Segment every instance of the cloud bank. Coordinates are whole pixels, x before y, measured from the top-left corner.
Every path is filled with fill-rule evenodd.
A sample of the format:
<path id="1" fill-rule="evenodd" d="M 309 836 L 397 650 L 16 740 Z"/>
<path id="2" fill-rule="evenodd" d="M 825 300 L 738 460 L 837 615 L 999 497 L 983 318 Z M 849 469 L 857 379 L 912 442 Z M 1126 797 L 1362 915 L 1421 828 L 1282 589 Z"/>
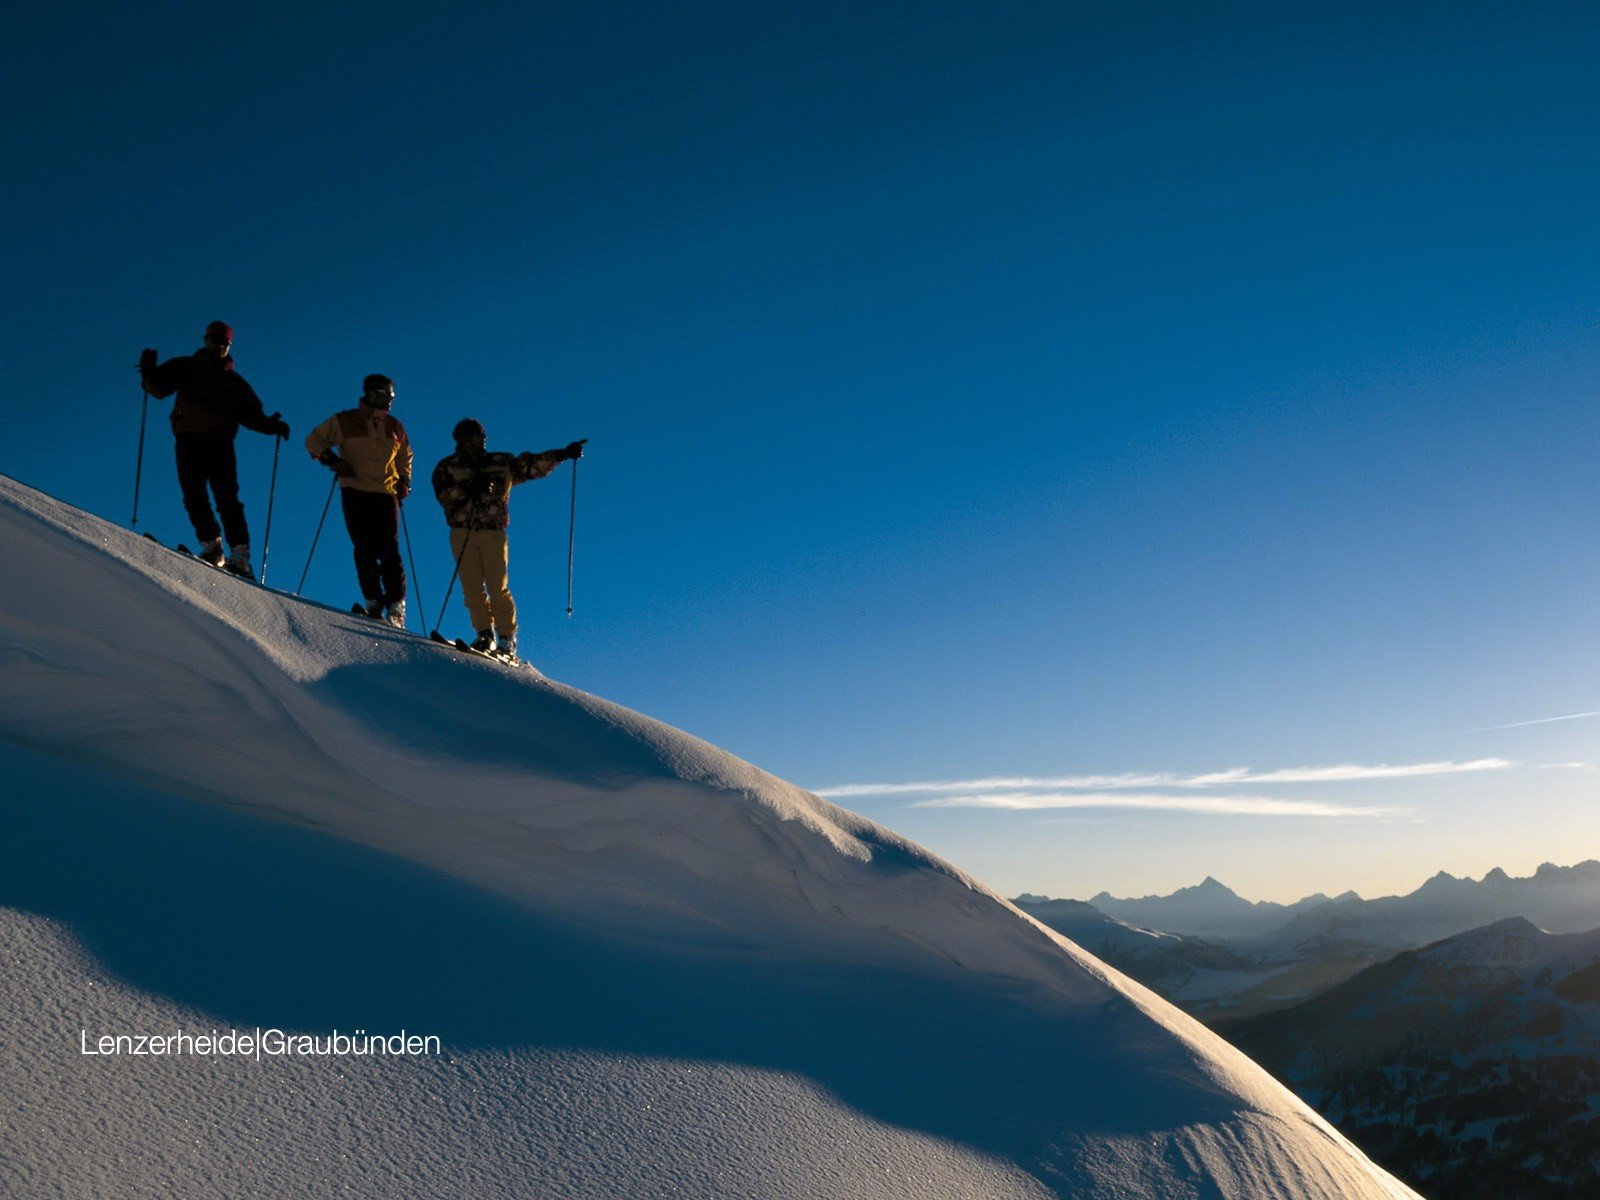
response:
<path id="1" fill-rule="evenodd" d="M 1462 761 L 1435 761 L 1396 765 L 1345 764 L 1264 770 L 1245 767 L 1195 774 L 1158 772 L 1052 777 L 997 777 L 950 781 L 854 783 L 819 789 L 816 794 L 829 798 L 916 797 L 907 808 L 965 808 L 1022 811 L 1073 809 L 1158 810 L 1222 816 L 1266 816 L 1334 818 L 1391 816 L 1407 809 L 1330 801 L 1239 794 L 1229 789 L 1253 785 L 1332 784 L 1427 777 L 1510 769 L 1516 764 L 1500 757 Z M 1195 795 L 1210 790 L 1222 791 L 1222 795 Z"/>
<path id="2" fill-rule="evenodd" d="M 915 808 L 981 808 L 1021 810 L 1068 809 L 1109 809 L 1177 811 L 1210 815 L 1276 816 L 1335 818 L 1394 815 L 1406 810 L 1389 807 L 1361 806 L 1257 796 L 1208 796 L 1137 793 L 1001 793 L 997 794 L 951 796 L 922 800 L 908 806 Z"/>

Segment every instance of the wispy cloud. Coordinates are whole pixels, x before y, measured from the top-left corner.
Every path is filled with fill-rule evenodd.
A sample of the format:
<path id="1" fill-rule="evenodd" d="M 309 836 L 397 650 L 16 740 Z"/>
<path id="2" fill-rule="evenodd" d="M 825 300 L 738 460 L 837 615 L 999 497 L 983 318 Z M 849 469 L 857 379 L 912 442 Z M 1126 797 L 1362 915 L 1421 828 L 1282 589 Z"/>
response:
<path id="1" fill-rule="evenodd" d="M 1393 766 L 1387 765 L 1366 766 L 1351 764 L 1317 768 L 1301 768 L 1254 773 L 1233 782 L 1268 783 L 1322 783 L 1367 780 L 1423 777 L 1511 769 L 1516 763 L 1502 758 L 1483 758 L 1464 762 L 1440 761 Z"/>
<path id="2" fill-rule="evenodd" d="M 1536 768 L 1542 770 L 1571 770 L 1586 773 L 1595 773 L 1600 770 L 1595 764 L 1588 762 L 1577 761 L 1573 762 L 1541 764 Z"/>
<path id="3" fill-rule="evenodd" d="M 1265 770 L 1242 767 L 1200 774 L 1140 773 L 1054 777 L 995 777 L 969 780 L 892 783 L 852 783 L 817 790 L 818 795 L 834 798 L 925 795 L 943 793 L 1015 793 L 1101 791 L 1143 788 L 1205 789 L 1264 784 L 1317 784 L 1434 776 L 1510 769 L 1516 763 L 1499 757 L 1462 761 L 1438 761 L 1397 765 L 1366 765 L 1356 764 Z"/>
<path id="4" fill-rule="evenodd" d="M 1472 729 L 1456 731 L 1444 736 L 1456 736 L 1506 730 L 1560 722 L 1600 717 L 1600 710 L 1597 710 L 1515 722 Z"/>
<path id="5" fill-rule="evenodd" d="M 1075 809 L 1110 809 L 1182 812 L 1218 816 L 1261 816 L 1313 818 L 1343 818 L 1387 816 L 1408 811 L 1391 807 L 1362 806 L 1258 796 L 1210 796 L 1120 792 L 1082 793 L 1019 792 L 1011 793 L 954 795 L 922 800 L 908 806 L 915 808 L 973 808 L 1024 811 Z"/>

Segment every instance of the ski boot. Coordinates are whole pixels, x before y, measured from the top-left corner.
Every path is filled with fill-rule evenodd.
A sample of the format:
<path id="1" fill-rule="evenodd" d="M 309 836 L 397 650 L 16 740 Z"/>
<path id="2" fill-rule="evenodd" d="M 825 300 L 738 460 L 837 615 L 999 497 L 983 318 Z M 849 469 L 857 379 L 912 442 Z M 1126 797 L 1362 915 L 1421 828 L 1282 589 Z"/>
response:
<path id="1" fill-rule="evenodd" d="M 201 550 L 197 557 L 202 561 L 215 567 L 223 567 L 225 560 L 225 555 L 220 536 L 210 541 L 203 542 Z"/>
<path id="2" fill-rule="evenodd" d="M 393 602 L 388 605 L 383 615 L 388 624 L 398 629 L 404 629 L 406 624 L 406 603 L 404 598 Z"/>
<path id="3" fill-rule="evenodd" d="M 250 563 L 249 547 L 245 545 L 231 547 L 231 552 L 224 564 L 224 569 L 235 575 L 253 582 L 255 578 Z"/>

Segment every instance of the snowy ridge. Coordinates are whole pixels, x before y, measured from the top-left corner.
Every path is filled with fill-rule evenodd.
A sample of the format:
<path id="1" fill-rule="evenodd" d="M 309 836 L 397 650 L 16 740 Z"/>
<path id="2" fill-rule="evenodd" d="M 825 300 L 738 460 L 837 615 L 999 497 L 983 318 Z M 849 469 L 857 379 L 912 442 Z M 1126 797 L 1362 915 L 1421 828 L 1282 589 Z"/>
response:
<path id="1" fill-rule="evenodd" d="M 766 1196 L 848 1194 L 866 1184 L 826 1173 L 818 1149 L 842 1121 L 883 1146 L 895 1166 L 869 1188 L 873 1195 L 1199 1195 L 1353 1200 L 1413 1196 L 1228 1044 L 920 847 L 675 729 L 559 683 L 502 668 L 332 610 L 236 581 L 0 477 L 0 765 L 10 786 L 0 812 L 25 834 L 75 812 L 135 840 L 163 803 L 181 805 L 171 836 L 198 848 L 207 810 L 228 813 L 239 855 L 276 854 L 265 874 L 360 913 L 364 892 L 340 901 L 339 882 L 370 871 L 401 903 L 435 877 L 403 869 L 413 862 L 496 899 L 486 922 L 533 939 L 580 983 L 591 963 L 650 965 L 594 981 L 593 1003 L 569 1003 L 544 976 L 514 1005 L 496 981 L 452 1000 L 434 975 L 491 966 L 521 984 L 528 957 L 489 949 L 430 972 L 396 954 L 370 965 L 394 986 L 364 993 L 358 978 L 332 999 L 396 1004 L 406 995 L 463 1043 L 429 1095 L 516 1076 L 524 1088 L 545 1087 L 556 1062 L 573 1089 L 630 1088 L 669 1062 L 721 1063 L 700 1105 L 664 1115 L 621 1161 L 522 1186 L 511 1168 L 482 1195 L 750 1195 L 752 1171 Z M 0 992 L 0 1045 L 29 1047 L 31 1062 L 0 1057 L 0 1084 L 30 1102 L 0 1118 L 0 1141 L 35 1149 L 4 1167 L 36 1186 L 55 1170 L 90 1179 L 119 1144 L 62 1141 L 60 1110 L 89 1094 L 102 1112 L 140 1112 L 139 1137 L 197 1122 L 222 1093 L 240 1113 L 266 1113 L 273 1073 L 172 1061 L 156 1112 L 132 1068 L 76 1062 L 54 1039 L 81 1019 L 83 995 L 122 1014 L 237 1012 L 284 1021 L 335 1011 L 325 979 L 284 970 L 282 1006 L 244 984 L 230 991 L 199 970 L 206 946 L 171 963 L 115 922 L 117 905 L 138 906 L 139 863 L 104 857 L 132 899 L 98 898 L 102 875 L 74 880 L 71 851 L 44 835 L 0 863 L 10 991 Z M 308 1128 L 267 1191 L 259 1157 L 220 1177 L 165 1159 L 119 1194 L 395 1194 Z M 795 1099 L 802 1079 L 816 1137 L 782 1152 L 740 1151 L 734 1134 Z M 461 1152 L 490 1161 L 507 1136 L 520 1139 L 510 1162 L 564 1163 L 587 1136 L 521 1122 Z M 324 1074 L 330 1103 L 381 1114 L 416 1077 L 365 1063 L 355 1084 Z M 659 1001 L 643 1021 L 606 1010 L 625 975 Z M 449 1161 L 393 1168 L 417 1190 L 443 1194 Z M 234 904 L 227 874 L 174 904 Z M 315 934 L 333 959 L 361 949 L 336 928 Z M 399 1116 L 366 1132 L 371 1145 L 400 1143 Z M 311 1182 L 300 1167 L 309 1151 L 340 1174 Z M 693 1145 L 670 1169 L 694 1181 L 665 1187 L 662 1161 Z M 617 1107 L 607 1111 L 623 1140 L 642 1136 Z M 471 942 L 471 925 L 437 928 L 438 940 Z M 75 940 L 77 927 L 101 931 L 87 956 Z"/>

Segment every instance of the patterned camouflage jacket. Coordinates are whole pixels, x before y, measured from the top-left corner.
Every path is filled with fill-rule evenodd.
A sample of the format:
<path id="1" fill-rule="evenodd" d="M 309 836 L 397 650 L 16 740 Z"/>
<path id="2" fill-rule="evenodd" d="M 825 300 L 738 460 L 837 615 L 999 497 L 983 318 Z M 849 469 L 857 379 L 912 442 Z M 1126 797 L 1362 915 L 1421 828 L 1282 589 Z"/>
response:
<path id="1" fill-rule="evenodd" d="M 504 529 L 508 527 L 510 491 L 514 485 L 545 477 L 567 457 L 563 448 L 536 453 L 526 452 L 515 456 L 504 452 L 489 452 L 476 459 L 457 453 L 439 461 L 432 474 L 433 489 L 451 527 L 485 529 Z"/>

